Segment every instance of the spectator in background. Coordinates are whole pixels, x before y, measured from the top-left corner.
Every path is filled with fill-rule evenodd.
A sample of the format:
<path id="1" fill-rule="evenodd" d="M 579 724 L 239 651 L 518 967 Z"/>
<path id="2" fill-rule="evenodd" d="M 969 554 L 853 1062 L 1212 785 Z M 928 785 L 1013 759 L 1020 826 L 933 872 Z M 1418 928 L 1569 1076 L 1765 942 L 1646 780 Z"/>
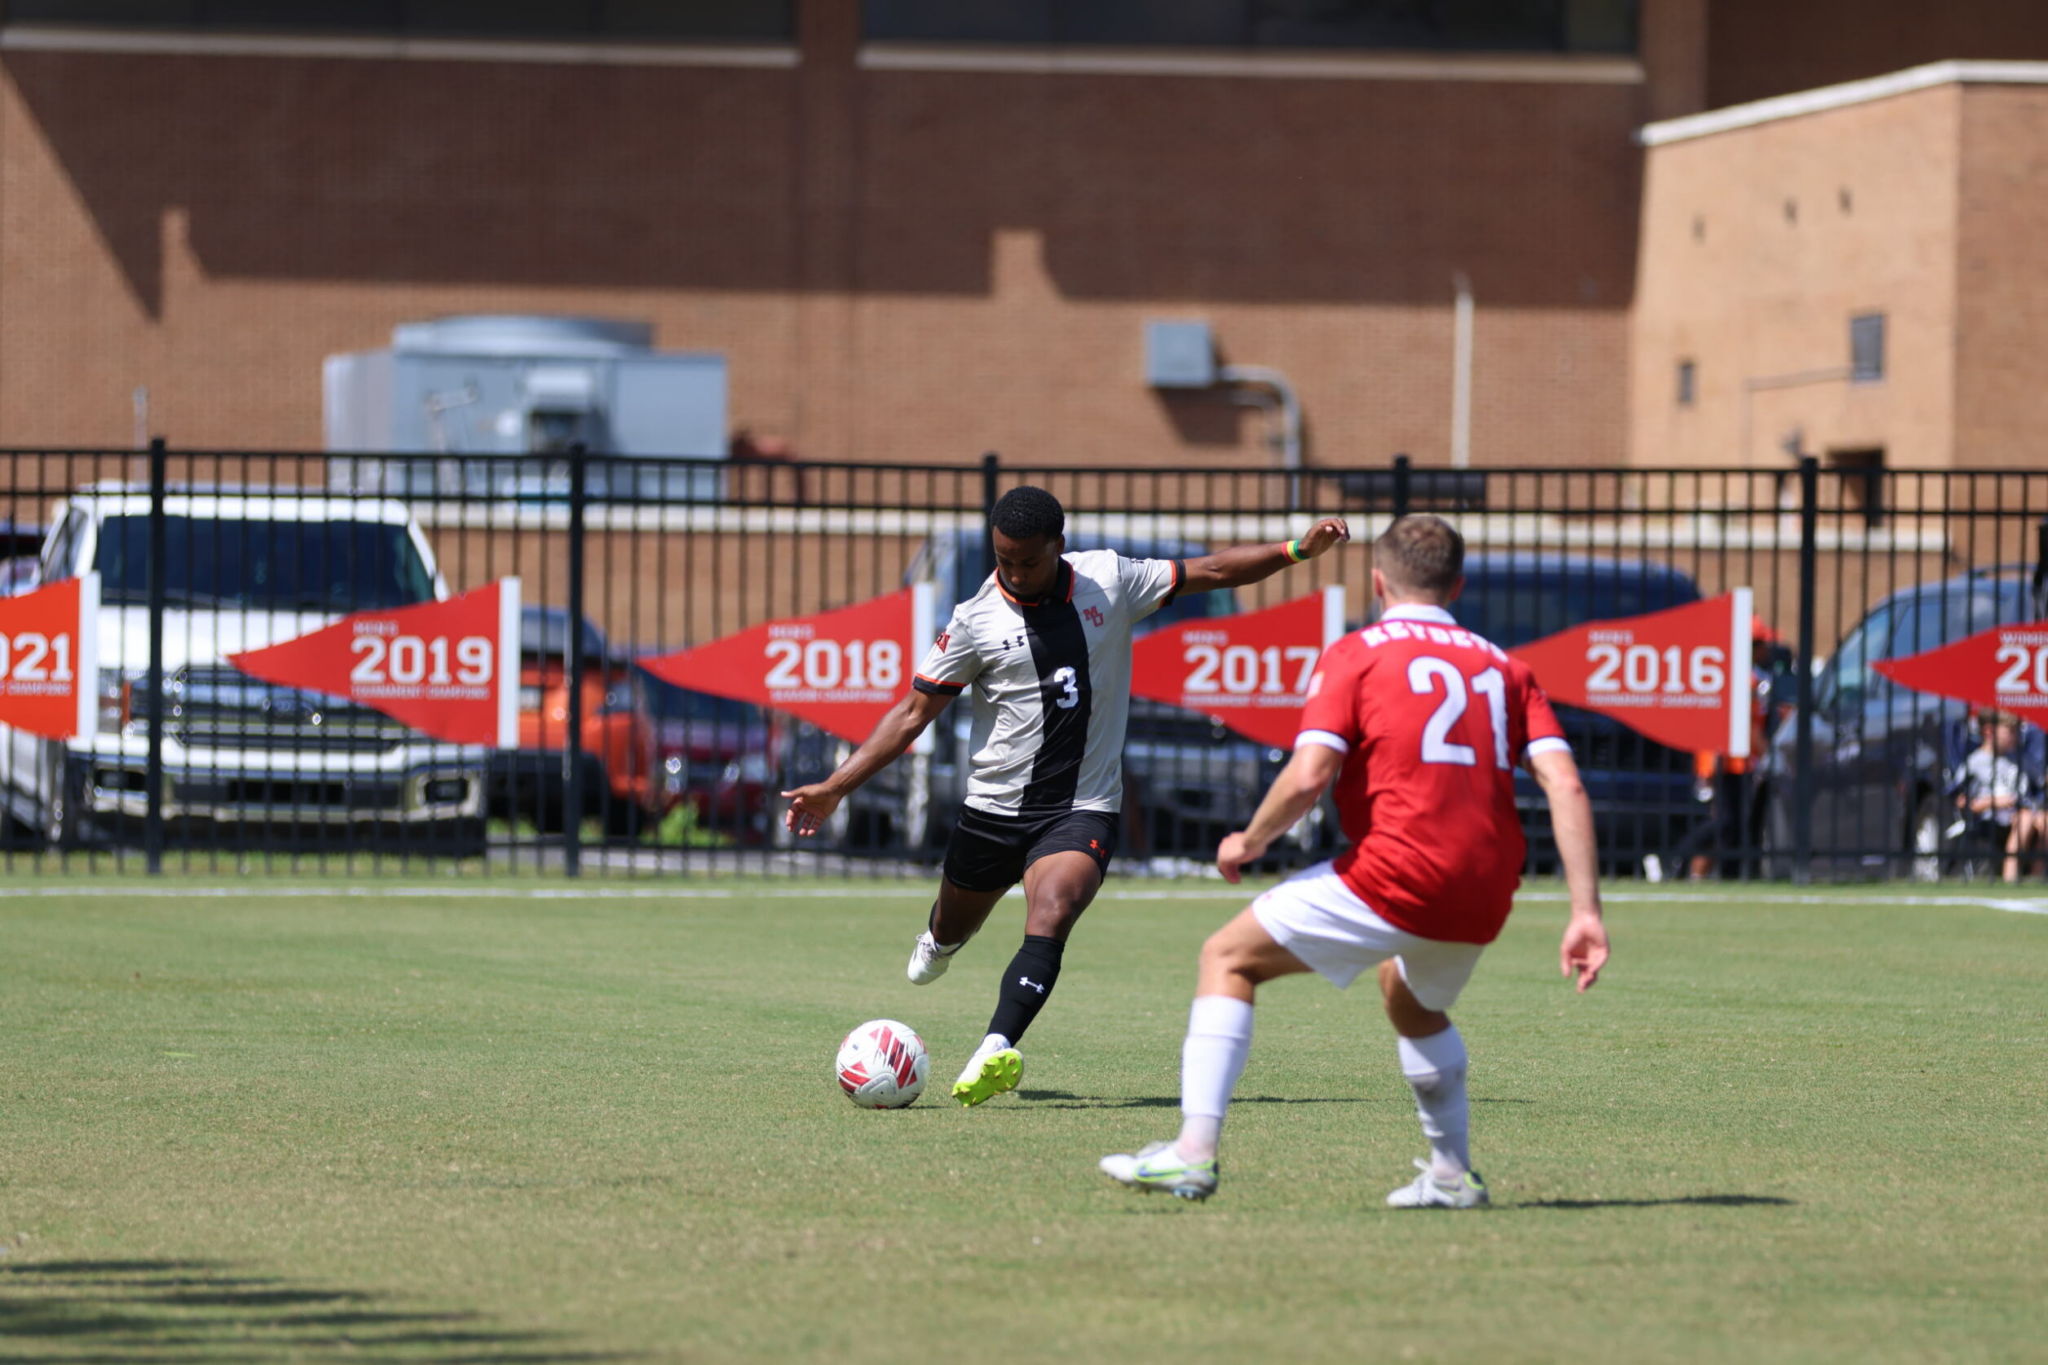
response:
<path id="1" fill-rule="evenodd" d="M 2006 853 L 2002 874 L 2008 883 L 2018 880 L 2018 856 L 2024 831 L 2029 844 L 2038 842 L 2041 822 L 2032 811 L 2024 822 L 2018 819 L 2026 784 L 2020 764 L 2021 721 L 2011 712 L 1988 710 L 1978 717 L 1982 741 L 1964 760 L 1961 788 L 1955 799 L 1965 826 L 1988 827 Z"/>
<path id="2" fill-rule="evenodd" d="M 2023 722 L 2012 712 L 1991 710 L 1979 717 L 1983 742 L 1966 758 L 1963 790 L 1957 797 L 1958 805 L 1971 816 L 1994 825 L 2003 836 L 2002 879 L 2010 884 L 2019 881 L 2020 853 L 2041 849 L 2048 832 L 2048 812 L 2041 809 L 2041 793 L 2033 789 L 2022 767 Z"/>
<path id="3" fill-rule="evenodd" d="M 1775 674 L 1768 664 L 1780 642 L 1776 632 L 1759 618 L 1752 618 L 1751 757 L 1740 758 L 1709 749 L 1694 754 L 1695 784 L 1702 802 L 1709 803 L 1709 818 L 1693 830 L 1670 855 L 1670 876 L 1686 875 L 1692 881 L 1707 880 L 1718 868 L 1723 877 L 1740 876 L 1740 855 L 1751 846 L 1752 794 L 1748 773 L 1767 744 Z M 1661 881 L 1666 873 L 1661 859 L 1653 854 L 1644 859 L 1646 880 Z"/>

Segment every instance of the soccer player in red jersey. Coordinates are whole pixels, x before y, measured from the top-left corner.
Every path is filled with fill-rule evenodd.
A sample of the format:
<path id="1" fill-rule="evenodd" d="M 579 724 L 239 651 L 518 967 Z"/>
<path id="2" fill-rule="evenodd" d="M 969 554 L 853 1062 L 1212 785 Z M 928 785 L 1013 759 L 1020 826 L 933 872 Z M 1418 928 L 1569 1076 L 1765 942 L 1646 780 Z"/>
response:
<path id="1" fill-rule="evenodd" d="M 1591 809 L 1562 729 L 1528 667 L 1458 626 L 1446 608 L 1462 589 L 1463 540 L 1440 517 L 1417 515 L 1400 518 L 1374 544 L 1373 585 L 1385 609 L 1377 623 L 1332 645 L 1311 682 L 1295 752 L 1246 829 L 1225 838 L 1216 863 L 1229 881 L 1312 808 L 1332 781 L 1348 851 L 1302 872 L 1264 894 L 1204 943 L 1182 1063 L 1183 1128 L 1177 1140 L 1103 1158 L 1100 1168 L 1125 1185 L 1201 1200 L 1217 1189 L 1217 1146 L 1228 1100 L 1250 1051 L 1255 988 L 1271 979 L 1314 970 L 1342 989 L 1373 966 L 1431 1153 L 1416 1179 L 1387 1196 L 1391 1206 L 1466 1208 L 1488 1203 L 1487 1187 L 1469 1163 L 1466 1047 L 1447 1013 L 1508 916 L 1527 851 L 1514 800 L 1513 767 L 1524 763 L 1546 795 L 1572 905 L 1560 952 L 1561 968 L 1582 993 L 1593 985 L 1610 955 L 1599 896 Z"/>

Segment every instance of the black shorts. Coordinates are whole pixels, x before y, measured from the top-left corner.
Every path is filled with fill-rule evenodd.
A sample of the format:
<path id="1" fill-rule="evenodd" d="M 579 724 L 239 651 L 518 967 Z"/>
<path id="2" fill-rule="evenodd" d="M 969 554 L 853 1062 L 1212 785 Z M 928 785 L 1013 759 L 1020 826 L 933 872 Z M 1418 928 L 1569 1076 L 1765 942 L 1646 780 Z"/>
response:
<path id="1" fill-rule="evenodd" d="M 1029 865 L 1046 855 L 1067 851 L 1085 852 L 1095 859 L 1099 870 L 1105 871 L 1115 850 L 1119 816 L 1113 812 L 1067 811 L 1045 816 L 997 815 L 964 806 L 948 847 L 943 869 L 946 880 L 967 891 L 998 892 L 1020 881 Z"/>

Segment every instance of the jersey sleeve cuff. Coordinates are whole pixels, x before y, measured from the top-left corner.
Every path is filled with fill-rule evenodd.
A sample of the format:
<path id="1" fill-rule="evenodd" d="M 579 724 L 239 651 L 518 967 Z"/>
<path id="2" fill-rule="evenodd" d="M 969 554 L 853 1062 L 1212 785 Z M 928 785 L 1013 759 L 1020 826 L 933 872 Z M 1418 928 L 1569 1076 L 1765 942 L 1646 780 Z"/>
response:
<path id="1" fill-rule="evenodd" d="M 1530 740 L 1525 749 L 1525 754 L 1532 758 L 1541 754 L 1551 752 L 1563 752 L 1569 754 L 1571 750 L 1569 742 L 1562 737 L 1543 737 Z"/>
<path id="2" fill-rule="evenodd" d="M 940 681 L 921 674 L 914 675 L 913 688 L 918 692 L 949 697 L 958 695 L 964 690 L 965 684 Z"/>
<path id="3" fill-rule="evenodd" d="M 1164 609 L 1174 601 L 1186 580 L 1185 560 L 1172 560 L 1173 576 L 1171 586 L 1154 609 Z"/>
<path id="4" fill-rule="evenodd" d="M 1335 733 L 1323 730 L 1310 729 L 1299 732 L 1294 745 L 1298 749 L 1305 745 L 1312 745 L 1333 750 L 1341 754 L 1348 754 L 1351 746 L 1349 742 Z"/>

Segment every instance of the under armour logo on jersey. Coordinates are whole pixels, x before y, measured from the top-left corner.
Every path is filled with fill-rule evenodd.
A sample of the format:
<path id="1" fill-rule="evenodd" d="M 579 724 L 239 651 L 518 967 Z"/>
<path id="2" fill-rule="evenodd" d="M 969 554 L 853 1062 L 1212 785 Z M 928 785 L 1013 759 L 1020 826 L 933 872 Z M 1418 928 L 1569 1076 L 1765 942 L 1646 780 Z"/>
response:
<path id="1" fill-rule="evenodd" d="M 1090 849 L 1099 853 L 1102 851 L 1098 841 L 1091 839 L 1089 842 Z"/>
<path id="2" fill-rule="evenodd" d="M 1018 635 L 1001 640 L 998 647 L 1001 651 L 1005 651 L 1025 645 L 1027 638 L 1023 635 Z"/>
<path id="3" fill-rule="evenodd" d="M 1099 608 L 1091 605 L 1083 609 L 1082 614 L 1092 626 L 1101 627 L 1104 623 L 1104 616 Z"/>
<path id="4" fill-rule="evenodd" d="M 1042 996 L 1046 993 L 1047 987 L 1041 984 L 1032 982 L 1025 976 L 1020 976 L 1019 980 L 1019 984 L 1034 989 Z"/>

